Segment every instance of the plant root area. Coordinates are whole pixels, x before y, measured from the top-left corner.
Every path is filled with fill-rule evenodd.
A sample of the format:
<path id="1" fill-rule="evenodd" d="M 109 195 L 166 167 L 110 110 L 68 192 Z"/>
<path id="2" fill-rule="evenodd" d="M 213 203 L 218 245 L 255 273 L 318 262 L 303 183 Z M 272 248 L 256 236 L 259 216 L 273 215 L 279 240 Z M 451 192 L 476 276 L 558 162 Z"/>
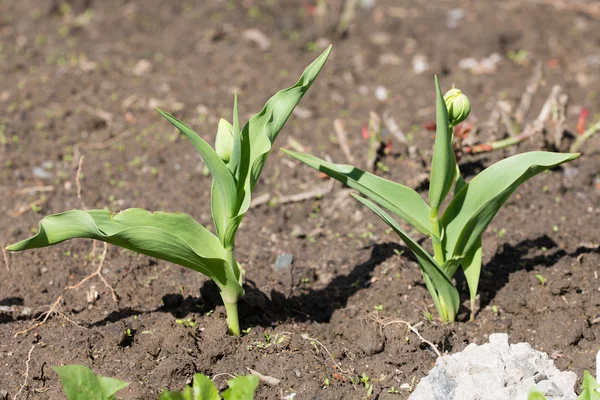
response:
<path id="1" fill-rule="evenodd" d="M 336 182 L 333 186 L 315 171 L 282 155 L 281 146 L 370 169 L 365 132 L 371 111 L 394 120 L 407 138 L 406 144 L 387 134 L 376 174 L 412 186 L 426 199 L 435 119 L 433 75 L 438 73 L 444 92 L 454 84 L 469 96 L 474 107 L 469 119 L 482 142 L 508 134 L 506 126 L 491 117 L 498 101 L 510 104 L 514 113 L 538 64 L 544 73 L 523 124 L 534 120 L 555 84 L 570 96 L 560 134 L 567 145 L 577 133 L 583 107 L 590 110 L 588 124 L 595 122 L 600 112 L 600 16 L 592 1 L 431 2 L 383 0 L 360 3 L 346 32 L 337 33 L 341 1 L 330 1 L 331 10 L 319 20 L 312 1 L 160 1 L 74 0 L 66 1 L 2 0 L 0 10 L 0 243 L 4 246 L 30 236 L 43 216 L 75 208 L 106 208 L 117 211 L 131 207 L 184 212 L 210 226 L 210 182 L 198 153 L 153 110 L 156 105 L 178 116 L 212 144 L 220 117 L 231 119 L 234 89 L 238 92 L 241 118 L 257 113 L 273 92 L 291 85 L 325 45 L 335 45 L 330 60 L 281 133 L 254 194 L 262 202 L 250 209 L 238 233 L 236 256 L 245 271 L 245 295 L 240 301 L 242 337 L 228 337 L 224 310 L 216 286 L 196 272 L 112 246 L 103 257 L 103 245 L 77 239 L 53 247 L 3 255 L 0 261 L 0 395 L 21 399 L 64 399 L 53 365 L 86 364 L 98 373 L 132 382 L 119 396 L 125 399 L 155 399 L 162 389 L 181 390 L 197 372 L 210 375 L 221 388 L 232 375 L 256 372 L 266 376 L 257 391 L 257 399 L 366 399 L 365 379 L 373 386 L 373 399 L 404 399 L 433 365 L 438 353 L 460 351 L 470 343 L 486 343 L 489 333 L 507 332 L 511 343 L 525 341 L 550 355 L 562 370 L 592 370 L 600 341 L 600 137 L 590 138 L 577 161 L 534 177 L 513 195 L 483 235 L 484 261 L 475 320 L 470 322 L 466 284 L 459 272 L 455 281 L 463 296 L 457 323 L 441 324 L 411 253 L 385 225 L 348 195 L 352 192 Z M 541 133 L 512 148 L 476 155 L 461 155 L 460 166 L 468 180 L 497 160 L 517 152 L 547 149 L 557 129 L 550 122 Z M 96 271 L 100 271 L 77 287 L 64 291 Z M 428 247 L 428 239 L 410 231 Z M 323 186 L 322 196 L 308 193 Z"/>

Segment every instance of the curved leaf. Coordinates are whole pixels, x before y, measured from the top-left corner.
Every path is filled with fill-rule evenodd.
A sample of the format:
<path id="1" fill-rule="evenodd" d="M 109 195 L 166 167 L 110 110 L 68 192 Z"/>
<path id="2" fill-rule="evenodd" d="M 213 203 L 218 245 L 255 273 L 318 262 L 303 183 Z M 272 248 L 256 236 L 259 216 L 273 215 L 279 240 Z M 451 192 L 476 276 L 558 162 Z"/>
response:
<path id="1" fill-rule="evenodd" d="M 475 304 L 481 271 L 482 261 L 482 247 L 481 236 L 473 246 L 466 254 L 461 264 L 469 290 L 470 298 L 471 316 L 471 320 L 474 320 L 475 312 Z"/>
<path id="2" fill-rule="evenodd" d="M 460 304 L 458 292 L 446 275 L 435 261 L 432 256 L 407 234 L 396 221 L 375 204 L 369 200 L 357 195 L 352 194 L 354 197 L 374 212 L 391 228 L 396 232 L 413 253 L 417 259 L 425 280 L 427 288 L 432 296 L 438 312 L 444 321 L 453 322 Z"/>
<path id="3" fill-rule="evenodd" d="M 7 247 L 8 250 L 17 251 L 53 245 L 74 238 L 86 238 L 99 240 L 132 250 L 149 256 L 175 263 L 202 273 L 214 280 L 221 290 L 235 291 L 239 296 L 244 292 L 236 277 L 234 270 L 226 261 L 225 251 L 218 238 L 188 215 L 180 213 L 151 212 L 134 208 L 115 214 L 105 210 L 92 210 L 88 211 L 74 210 L 45 217 L 40 222 L 39 232 L 35 236 Z"/>
<path id="4" fill-rule="evenodd" d="M 454 183 L 456 171 L 456 163 L 454 151 L 452 145 L 452 133 L 449 127 L 448 113 L 437 77 L 435 77 L 436 101 L 436 136 L 434 146 L 430 177 L 429 198 L 429 204 L 432 210 L 438 210 L 442 202 L 448 194 Z"/>
<path id="5" fill-rule="evenodd" d="M 52 368 L 59 375 L 65 394 L 69 400 L 109 400 L 114 399 L 114 394 L 127 387 L 129 383 L 113 378 L 97 375 L 91 370 L 87 366 L 74 364 L 56 367 Z"/>
<path id="6" fill-rule="evenodd" d="M 447 258 L 462 258 L 475 246 L 482 233 L 505 202 L 523 182 L 543 171 L 577 158 L 580 154 L 556 153 L 536 151 L 516 155 L 500 161 L 484 170 L 463 187 L 450 203 L 442 218 L 442 223 L 445 229 L 444 246 Z"/>
<path id="7" fill-rule="evenodd" d="M 241 133 L 242 147 L 242 158 L 249 162 L 242 162 L 237 176 L 238 182 L 238 194 L 240 208 L 238 214 L 244 214 L 250 206 L 251 194 L 265 163 L 269 152 L 280 131 L 296 106 L 313 83 L 327 60 L 331 51 L 331 46 L 305 69 L 297 83 L 291 87 L 278 92 L 268 100 L 263 109 L 251 118 L 243 128 Z"/>
<path id="8" fill-rule="evenodd" d="M 330 163 L 311 155 L 280 149 L 285 153 L 293 157 L 315 169 L 322 172 L 367 196 L 410 224 L 423 233 L 431 235 L 429 216 L 430 208 L 416 191 L 408 187 L 380 177 L 349 165 Z"/>
<path id="9" fill-rule="evenodd" d="M 246 375 L 244 376 L 238 376 L 228 381 L 228 389 L 223 392 L 222 395 L 224 400 L 253 400 L 255 391 L 258 386 L 259 382 L 259 378 L 254 375 Z"/>
<path id="10" fill-rule="evenodd" d="M 223 206 L 227 219 L 235 215 L 237 203 L 237 192 L 235 179 L 228 167 L 221 159 L 214 149 L 203 139 L 190 128 L 182 122 L 168 113 L 158 108 L 156 110 L 185 136 L 186 136 L 202 156 L 209 170 L 215 181 Z"/>

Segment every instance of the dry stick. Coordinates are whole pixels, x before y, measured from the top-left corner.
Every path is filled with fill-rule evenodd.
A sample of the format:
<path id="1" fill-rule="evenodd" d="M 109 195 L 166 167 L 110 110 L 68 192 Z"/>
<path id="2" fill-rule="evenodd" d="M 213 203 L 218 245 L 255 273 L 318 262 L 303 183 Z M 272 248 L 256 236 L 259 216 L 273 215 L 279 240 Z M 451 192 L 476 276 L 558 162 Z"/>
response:
<path id="1" fill-rule="evenodd" d="M 75 178 L 77 190 L 77 197 L 80 202 L 81 205 L 84 210 L 88 210 L 83 200 L 82 199 L 82 189 L 80 181 L 80 177 L 83 166 L 83 164 L 84 156 L 82 155 L 79 159 L 78 167 Z"/>
<path id="2" fill-rule="evenodd" d="M 372 319 L 376 322 L 381 325 L 382 329 L 390 325 L 395 324 L 403 324 L 410 330 L 424 343 L 430 346 L 437 356 L 441 358 L 442 355 L 435 345 L 431 342 L 426 339 L 420 334 L 416 328 L 418 325 L 413 326 L 408 322 L 401 320 L 392 318 L 388 319 L 380 318 L 376 312 L 371 312 L 367 316 Z"/>
<path id="3" fill-rule="evenodd" d="M 96 276 L 98 277 L 111 292 L 112 298 L 115 303 L 118 303 L 118 298 L 115 291 L 112 287 L 106 280 L 103 276 L 101 272 L 108 249 L 108 245 L 104 242 L 104 249 L 102 254 L 100 260 L 98 267 L 96 271 L 82 279 L 80 282 L 74 285 L 66 287 L 63 292 L 69 291 L 67 290 L 77 289 L 81 287 L 83 283 Z"/>
<path id="4" fill-rule="evenodd" d="M 44 192 L 53 191 L 55 186 L 49 185 L 46 186 L 38 186 L 28 187 L 17 190 L 12 193 L 17 194 L 25 194 L 41 192 Z"/>
<path id="5" fill-rule="evenodd" d="M 351 20 L 354 18 L 356 9 L 358 4 L 358 0 L 346 0 L 336 31 L 339 36 L 345 35 L 348 30 Z"/>
<path id="6" fill-rule="evenodd" d="M 381 142 L 381 118 L 375 112 L 371 111 L 368 124 L 369 140 L 369 145 L 367 153 L 366 162 L 366 169 L 370 170 L 375 171 L 376 167 L 375 163 L 377 158 L 377 151 L 379 146 Z"/>
<path id="7" fill-rule="evenodd" d="M 354 158 L 350 150 L 348 143 L 346 130 L 344 129 L 344 125 L 341 119 L 338 118 L 334 120 L 334 129 L 338 139 L 341 148 L 347 160 L 350 164 L 354 164 Z"/>
<path id="8" fill-rule="evenodd" d="M 43 318 L 43 320 L 26 329 L 22 331 L 17 332 L 12 336 L 16 338 L 20 335 L 24 335 L 37 328 L 45 324 L 48 319 L 50 315 L 55 314 L 60 316 L 69 322 L 78 327 L 82 329 L 87 329 L 68 318 L 65 314 L 58 310 L 60 304 L 59 303 L 64 298 L 60 295 L 50 307 L 48 311 L 41 314 L 37 319 Z"/>
<path id="9" fill-rule="evenodd" d="M 280 196 L 275 203 L 280 204 L 285 204 L 299 202 L 307 200 L 314 198 L 319 198 L 332 191 L 335 182 L 332 178 L 327 185 L 313 189 L 314 190 L 307 191 L 285 196 Z M 272 198 L 271 194 L 266 193 L 257 197 L 251 201 L 250 208 L 258 207 L 262 205 L 266 204 L 270 202 Z"/>
<path id="10" fill-rule="evenodd" d="M 36 345 L 34 343 L 28 353 L 28 357 L 26 361 L 26 368 L 24 381 L 20 389 L 15 395 L 12 400 L 16 400 L 18 396 L 22 393 L 23 389 L 26 388 L 29 371 L 29 361 L 30 363 L 32 353 Z"/>
<path id="11" fill-rule="evenodd" d="M 522 125 L 528 112 L 529 112 L 532 102 L 533 98 L 537 93 L 543 76 L 542 63 L 537 63 L 535 67 L 533 75 L 527 84 L 525 91 L 522 96 L 518 107 L 515 113 L 515 120 L 519 126 Z"/>
<path id="12" fill-rule="evenodd" d="M 3 256 L 7 271 L 10 271 L 10 268 L 8 256 L 6 249 L 3 245 L 2 248 L 2 250 Z"/>
<path id="13" fill-rule="evenodd" d="M 600 121 L 599 121 L 589 127 L 584 133 L 578 136 L 571 146 L 569 152 L 577 152 L 581 147 L 587 139 L 591 138 L 594 135 L 600 131 Z"/>
<path id="14" fill-rule="evenodd" d="M 557 113 L 555 129 L 554 136 L 554 145 L 557 149 L 561 149 L 561 143 L 563 138 L 567 117 L 567 108 L 569 97 L 567 94 L 562 94 L 557 98 L 556 109 Z"/>
<path id="15" fill-rule="evenodd" d="M 87 143 L 83 143 L 78 146 L 83 148 L 96 150 L 105 149 L 111 146 L 117 142 L 126 138 L 132 135 L 136 131 L 129 129 L 124 131 L 112 138 L 102 142 Z"/>
<path id="16" fill-rule="evenodd" d="M 108 244 L 104 242 L 104 249 L 100 259 L 98 268 L 91 274 L 82 279 L 80 282 L 75 285 L 69 286 L 64 289 L 63 292 L 73 289 L 77 289 L 85 282 L 93 277 L 97 276 L 111 292 L 112 298 L 115 303 L 118 303 L 118 298 L 114 289 L 106 280 L 102 274 L 102 270 L 108 249 Z M 82 198 L 82 188 L 80 178 L 83 165 L 84 156 L 80 156 L 79 163 L 75 179 L 77 188 L 77 197 L 80 202 L 83 209 L 88 210 Z M 96 248 L 96 241 L 93 241 L 92 255 L 95 256 Z"/>
<path id="17" fill-rule="evenodd" d="M 473 154 L 492 151 L 512 146 L 517 144 L 543 131 L 545 122 L 547 121 L 551 114 L 552 108 L 562 91 L 562 87 L 555 85 L 552 89 L 551 93 L 544 104 L 537 119 L 527 126 L 519 135 L 490 143 L 477 145 L 470 147 L 466 147 L 463 149 L 465 153 Z"/>
<path id="18" fill-rule="evenodd" d="M 301 337 L 306 340 L 310 341 L 312 343 L 317 344 L 322 347 L 329 356 L 339 371 L 344 374 L 350 374 L 350 372 L 343 369 L 342 368 L 340 364 L 336 361 L 332 354 L 321 342 L 314 338 L 310 338 L 308 334 L 301 334 Z"/>
<path id="19" fill-rule="evenodd" d="M 261 374 L 261 373 L 252 369 L 248 367 L 246 367 L 247 371 L 251 374 L 256 376 L 260 379 L 259 380 L 272 387 L 279 385 L 282 381 L 278 379 L 277 378 Z"/>

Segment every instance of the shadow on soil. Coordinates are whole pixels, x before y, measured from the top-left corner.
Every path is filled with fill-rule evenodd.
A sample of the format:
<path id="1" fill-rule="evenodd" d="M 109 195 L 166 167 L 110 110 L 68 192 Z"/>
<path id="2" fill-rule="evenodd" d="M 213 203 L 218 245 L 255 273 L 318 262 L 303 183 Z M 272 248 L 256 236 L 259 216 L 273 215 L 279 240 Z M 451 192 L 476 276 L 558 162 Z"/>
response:
<path id="1" fill-rule="evenodd" d="M 408 249 L 395 243 L 373 245 L 370 258 L 366 262 L 356 265 L 349 274 L 336 276 L 326 287 L 316 290 L 308 290 L 303 294 L 287 296 L 273 289 L 269 294 L 263 293 L 250 279 L 245 286 L 246 294 L 240 301 L 241 325 L 246 326 L 268 326 L 291 319 L 299 321 L 329 322 L 334 311 L 345 307 L 349 298 L 361 289 L 368 287 L 374 268 L 379 264 L 393 256 L 398 251 L 403 251 L 405 255 L 410 255 Z M 504 244 L 483 268 L 480 284 L 481 300 L 479 310 L 483 309 L 492 302 L 496 295 L 508 282 L 511 274 L 521 269 L 530 270 L 537 266 L 550 267 L 566 256 L 574 258 L 586 253 L 600 253 L 600 248 L 580 247 L 571 253 L 558 248 L 557 244 L 545 235 L 532 240 L 525 240 L 514 245 Z M 217 286 L 211 281 L 206 281 L 200 291 L 200 297 L 184 296 L 177 294 L 170 294 L 163 297 L 163 306 L 154 311 L 170 313 L 177 318 L 183 318 L 190 314 L 205 314 L 222 304 Z M 132 316 L 153 312 L 126 308 L 112 312 L 103 319 L 89 325 L 91 327 L 108 325 Z M 468 292 L 464 278 L 460 272 L 457 276 L 457 284 L 462 295 Z M 543 254 L 529 257 L 529 253 L 542 251 L 545 247 Z M 13 302 L 11 299 L 0 300 L 0 304 Z M 461 310 L 462 314 L 468 318 L 468 310 Z M 0 318 L 0 323 L 8 322 Z"/>
<path id="2" fill-rule="evenodd" d="M 559 249 L 557 244 L 548 236 L 544 235 L 534 239 L 523 240 L 515 245 L 503 244 L 489 262 L 483 266 L 479 289 L 481 297 L 479 311 L 491 304 L 497 293 L 507 284 L 512 273 L 523 269 L 530 271 L 537 267 L 543 267 L 548 268 L 553 266 L 563 258 L 568 257 L 575 259 L 581 254 L 600 253 L 600 247 L 593 248 L 580 246 L 574 252 L 568 253 L 563 249 Z M 466 283 L 461 274 L 458 284 L 465 288 L 462 293 L 466 293 Z M 538 253 L 538 255 L 527 256 L 531 253 Z"/>

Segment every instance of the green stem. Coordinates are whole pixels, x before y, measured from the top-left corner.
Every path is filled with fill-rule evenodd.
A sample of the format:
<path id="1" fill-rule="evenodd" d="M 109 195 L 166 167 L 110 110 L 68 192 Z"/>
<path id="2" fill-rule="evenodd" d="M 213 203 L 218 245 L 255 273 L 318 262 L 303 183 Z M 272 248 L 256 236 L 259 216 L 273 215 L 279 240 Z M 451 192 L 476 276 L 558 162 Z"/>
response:
<path id="1" fill-rule="evenodd" d="M 227 302 L 223 298 L 226 311 L 228 326 L 229 333 L 234 336 L 240 336 L 241 332 L 239 322 L 238 311 L 237 300 L 233 302 Z"/>
<path id="2" fill-rule="evenodd" d="M 228 329 L 230 334 L 236 336 L 240 336 L 241 333 L 239 324 L 238 309 L 237 303 L 238 303 L 238 295 L 226 292 L 221 292 L 221 296 L 225 305 L 228 325 Z M 238 270 L 234 255 L 235 247 L 230 247 L 232 248 L 226 250 L 226 260 L 234 271 Z M 241 277 L 237 278 L 241 281 Z M 239 276 L 239 270 L 237 275 Z"/>
<path id="3" fill-rule="evenodd" d="M 598 122 L 590 126 L 583 134 L 579 135 L 576 139 L 572 144 L 569 150 L 571 152 L 577 152 L 581 147 L 586 140 L 590 138 L 599 131 L 600 131 L 600 121 L 598 121 Z"/>
<path id="4" fill-rule="evenodd" d="M 430 218 L 432 229 L 433 234 L 432 238 L 434 253 L 434 258 L 440 267 L 444 264 L 444 255 L 441 238 L 441 224 L 439 220 L 438 213 L 438 209 L 432 209 L 431 212 Z"/>

